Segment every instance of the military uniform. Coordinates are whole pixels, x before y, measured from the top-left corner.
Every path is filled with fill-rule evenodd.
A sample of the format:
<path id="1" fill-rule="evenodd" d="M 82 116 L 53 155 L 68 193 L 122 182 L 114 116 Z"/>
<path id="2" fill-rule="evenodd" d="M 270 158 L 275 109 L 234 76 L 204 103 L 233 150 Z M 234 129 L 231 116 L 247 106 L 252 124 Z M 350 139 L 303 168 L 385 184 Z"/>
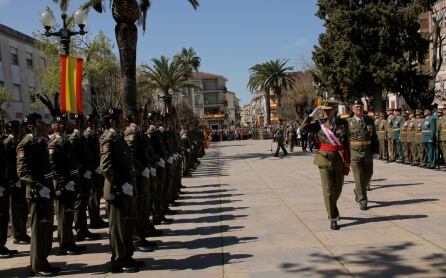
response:
<path id="1" fill-rule="evenodd" d="M 338 229 L 336 222 L 340 219 L 340 214 L 336 204 L 341 194 L 344 180 L 345 169 L 348 169 L 350 161 L 349 156 L 350 149 L 349 144 L 350 144 L 348 128 L 348 124 L 346 120 L 339 118 L 335 118 L 330 122 L 324 117 L 321 121 L 313 121 L 314 118 L 310 116 L 304 119 L 300 127 L 302 132 L 312 132 L 317 135 L 317 140 L 321 143 L 321 147 L 316 153 L 313 164 L 319 167 L 325 205 L 328 217 L 332 224 L 331 229 Z M 333 144 L 325 131 L 321 128 L 321 124 L 336 137 L 341 145 Z M 334 109 L 334 104 L 327 104 L 320 109 Z"/>
<path id="2" fill-rule="evenodd" d="M 438 118 L 437 123 L 438 129 L 437 127 L 437 132 L 438 142 L 443 158 L 444 159 L 445 159 L 446 151 L 446 115 L 444 115 L 444 111 L 443 109 L 441 110 L 443 114 L 442 116 Z"/>
<path id="3" fill-rule="evenodd" d="M 376 129 L 379 142 L 380 159 L 385 160 L 389 159 L 388 158 L 387 138 L 387 129 L 386 131 L 387 124 L 387 120 L 383 118 L 383 119 L 380 120 L 378 125 Z M 381 117 L 385 116 L 382 113 Z"/>
<path id="4" fill-rule="evenodd" d="M 379 153 L 379 144 L 373 120 L 369 117 L 364 115 L 361 119 L 354 116 L 348 119 L 348 125 L 350 136 L 350 144 L 351 166 L 355 182 L 355 199 L 360 205 L 362 209 L 366 209 L 368 200 L 367 197 L 367 187 L 373 174 L 373 155 Z"/>
<path id="5" fill-rule="evenodd" d="M 417 117 L 415 123 L 416 127 L 415 138 L 415 143 L 417 146 L 417 150 L 418 158 L 417 162 L 418 166 L 423 167 L 427 166 L 426 165 L 426 157 L 424 147 L 422 143 L 422 129 L 423 121 L 421 118 L 421 113 L 423 112 L 417 109 L 416 112 Z"/>
<path id="6" fill-rule="evenodd" d="M 37 273 L 43 271 L 49 271 L 53 272 L 47 260 L 51 250 L 53 235 L 53 212 L 54 214 L 53 200 L 54 192 L 52 182 L 52 175 L 47 146 L 45 139 L 31 135 L 33 134 L 26 134 L 17 146 L 17 172 L 23 186 L 26 186 L 26 197 L 29 203 L 31 220 L 31 234 L 30 257 L 32 272 Z"/>
<path id="7" fill-rule="evenodd" d="M 112 251 L 111 263 L 112 265 L 112 271 L 121 271 L 125 268 L 131 265 L 134 250 L 133 239 L 133 226 L 135 219 L 134 210 L 132 204 L 134 201 L 133 197 L 135 193 L 131 183 L 132 179 L 131 172 L 131 160 L 129 151 L 126 142 L 121 139 L 114 128 L 106 129 L 100 138 L 101 157 L 100 166 L 105 179 L 104 184 L 104 198 L 107 202 L 109 217 L 109 224 L 110 244 Z"/>
<path id="8" fill-rule="evenodd" d="M 284 155 L 285 157 L 288 153 L 284 145 L 285 136 L 284 133 L 284 129 L 281 125 L 277 130 L 274 135 L 277 142 L 277 148 L 275 153 L 275 157 L 277 157 L 281 148 L 284 153 Z"/>
<path id="9" fill-rule="evenodd" d="M 400 137 L 401 128 L 404 122 L 403 118 L 400 116 L 395 116 L 395 117 L 392 122 L 393 122 L 392 129 L 392 137 L 395 148 L 395 156 L 396 162 L 401 163 L 405 162 L 404 161 L 404 154 L 401 142 Z"/>
<path id="10" fill-rule="evenodd" d="M 422 134 L 421 141 L 425 150 L 427 158 L 427 163 L 426 167 L 432 169 L 436 167 L 437 160 L 436 155 L 436 131 L 437 123 L 436 125 L 437 118 L 433 115 L 429 115 L 424 118 L 422 122 Z"/>
<path id="11" fill-rule="evenodd" d="M 26 225 L 29 211 L 25 196 L 25 188 L 22 184 L 17 175 L 16 162 L 16 148 L 18 144 L 18 136 L 11 133 L 5 138 L 4 142 L 6 150 L 7 170 L 6 176 L 10 191 L 11 198 L 10 207 L 10 211 L 11 227 L 14 238 L 14 243 L 23 243 L 27 244 L 30 242 L 30 238 L 27 234 L 27 229 Z"/>
<path id="12" fill-rule="evenodd" d="M 72 226 L 74 221 L 74 208 L 76 193 L 76 185 L 72 178 L 77 178 L 72 176 L 73 166 L 70 157 L 70 145 L 67 139 L 58 133 L 54 133 L 49 137 L 48 146 L 48 150 L 51 169 L 54 175 L 53 182 L 55 191 L 56 205 L 57 230 L 60 249 L 60 254 L 74 254 L 83 251 L 85 247 L 78 247 L 75 243 Z"/>
<path id="13" fill-rule="evenodd" d="M 291 125 L 287 128 L 287 138 L 288 144 L 290 148 L 290 152 L 293 152 L 294 147 L 297 140 L 297 136 L 295 128 Z"/>
<path id="14" fill-rule="evenodd" d="M 410 150 L 410 143 L 412 142 L 408 142 L 411 140 L 409 133 L 409 127 L 410 121 L 407 117 L 408 112 L 405 112 L 404 122 L 403 123 L 401 127 L 400 135 L 400 139 L 403 151 L 404 157 L 403 163 L 408 164 L 412 164 L 412 156 Z"/>
<path id="15" fill-rule="evenodd" d="M 386 128 L 387 134 L 386 132 L 387 138 L 387 144 L 388 148 L 389 162 L 394 162 L 396 158 L 396 150 L 393 138 L 393 123 L 395 118 L 394 115 L 389 115 L 387 119 L 387 124 Z"/>

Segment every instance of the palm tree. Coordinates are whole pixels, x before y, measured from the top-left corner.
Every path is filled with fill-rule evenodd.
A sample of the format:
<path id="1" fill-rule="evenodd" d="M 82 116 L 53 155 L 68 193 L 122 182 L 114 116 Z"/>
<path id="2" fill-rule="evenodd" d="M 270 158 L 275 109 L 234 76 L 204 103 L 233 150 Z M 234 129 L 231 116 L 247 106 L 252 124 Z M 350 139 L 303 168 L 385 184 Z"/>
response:
<path id="1" fill-rule="evenodd" d="M 183 47 L 180 53 L 174 56 L 174 59 L 179 61 L 179 62 L 183 68 L 184 73 L 187 80 L 187 92 L 190 106 L 192 106 L 192 98 L 190 89 L 193 85 L 192 80 L 192 74 L 193 72 L 197 72 L 201 64 L 201 58 L 197 56 L 196 51 L 191 47 L 187 49 Z"/>
<path id="2" fill-rule="evenodd" d="M 257 64 L 250 68 L 250 75 L 248 84 L 248 88 L 253 92 L 260 90 L 265 92 L 265 96 L 267 120 L 267 124 L 271 124 L 270 103 L 270 93 L 276 94 L 279 108 L 280 109 L 282 92 L 293 89 L 295 82 L 294 77 L 287 72 L 294 70 L 292 69 L 294 68 L 286 66 L 288 59 L 278 59 L 274 60 L 271 60 L 261 64 Z"/>
<path id="3" fill-rule="evenodd" d="M 143 27 L 143 31 L 145 31 L 147 15 L 151 2 L 150 0 L 88 0 L 81 6 L 88 11 L 91 7 L 101 14 L 104 10 L 104 6 L 105 2 L 109 2 L 111 6 L 111 13 L 116 23 L 115 30 L 115 34 L 119 50 L 122 76 L 122 92 L 127 112 L 136 110 L 137 106 L 136 66 L 137 28 L 135 24 L 136 20 Z M 62 7 L 67 7 L 71 1 L 69 0 L 52 0 Z M 188 0 L 194 9 L 198 8 L 199 4 L 198 0 Z"/>
<path id="4" fill-rule="evenodd" d="M 184 70 L 183 66 L 178 59 L 174 59 L 171 61 L 165 56 L 161 56 L 159 59 L 157 58 L 152 59 L 153 66 L 144 65 L 142 66 L 143 70 L 141 74 L 141 81 L 140 85 L 148 88 L 160 90 L 164 94 L 165 108 L 165 112 L 171 112 L 171 93 L 179 91 L 187 85 L 187 79 Z"/>

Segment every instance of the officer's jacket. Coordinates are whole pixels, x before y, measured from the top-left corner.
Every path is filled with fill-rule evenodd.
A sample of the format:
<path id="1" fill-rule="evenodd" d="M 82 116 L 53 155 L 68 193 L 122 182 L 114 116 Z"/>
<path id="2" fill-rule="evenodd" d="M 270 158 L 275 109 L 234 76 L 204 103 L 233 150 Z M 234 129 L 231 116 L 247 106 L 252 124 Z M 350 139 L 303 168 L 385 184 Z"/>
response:
<path id="1" fill-rule="evenodd" d="M 408 122 L 407 133 L 407 143 L 415 143 L 416 126 L 417 122 L 415 118 L 413 118 L 406 121 Z"/>
<path id="2" fill-rule="evenodd" d="M 53 189 L 52 182 L 52 174 L 47 146 L 47 142 L 42 138 L 35 138 L 30 134 L 26 134 L 17 146 L 17 173 L 19 178 L 26 187 L 26 199 L 34 199 L 38 197 L 38 192 L 44 186 L 51 190 Z"/>
<path id="3" fill-rule="evenodd" d="M 372 159 L 374 154 L 379 153 L 379 144 L 378 140 L 373 119 L 369 117 L 364 115 L 363 118 L 363 124 L 361 125 L 359 121 L 354 116 L 348 119 L 348 125 L 350 137 L 350 142 L 351 160 L 355 160 L 363 158 Z"/>
<path id="4" fill-rule="evenodd" d="M 149 160 L 148 162 L 150 166 L 156 168 L 156 163 L 160 161 L 160 157 L 157 154 L 153 146 L 153 141 L 149 138 L 148 133 L 143 139 L 143 143 L 146 148 Z"/>
<path id="5" fill-rule="evenodd" d="M 167 151 L 164 142 L 162 133 L 158 130 L 153 133 L 151 139 L 152 145 L 157 155 L 161 158 L 166 159 L 167 157 Z"/>
<path id="6" fill-rule="evenodd" d="M 89 157 L 91 158 L 88 162 L 87 160 L 87 165 L 86 165 L 89 170 L 90 168 L 93 173 L 93 169 L 95 170 L 99 167 L 100 163 L 100 150 L 99 139 L 97 135 L 93 129 L 88 128 L 84 131 L 85 145 L 85 150 L 91 154 Z"/>
<path id="7" fill-rule="evenodd" d="M 442 142 L 445 141 L 446 141 L 446 116 L 443 116 L 439 118 L 437 122 L 437 128 L 438 140 Z"/>
<path id="8" fill-rule="evenodd" d="M 350 157 L 350 144 L 349 135 L 348 124 L 346 120 L 341 118 L 336 118 L 334 124 L 330 128 L 339 141 L 342 145 L 347 153 L 347 157 Z M 306 117 L 302 123 L 300 127 L 301 132 L 310 132 L 316 135 L 316 140 L 322 144 L 331 144 L 330 140 L 327 137 L 323 131 L 319 122 L 320 121 L 313 121 L 313 117 Z M 330 168 L 334 165 L 332 164 L 342 162 L 343 159 L 339 152 L 331 152 L 318 150 L 315 156 L 313 164 L 320 167 L 326 167 Z M 351 161 L 346 161 L 347 164 Z"/>
<path id="9" fill-rule="evenodd" d="M 421 119 L 415 119 L 415 128 L 416 132 L 415 133 L 415 143 L 421 143 L 422 133 L 422 128 L 423 120 Z"/>
<path id="10" fill-rule="evenodd" d="M 131 176 L 131 163 L 130 152 L 126 143 L 123 139 L 118 136 L 116 130 L 110 129 L 105 131 L 100 138 L 101 157 L 100 164 L 101 170 L 105 179 L 104 184 L 104 199 L 109 201 L 115 199 L 117 195 L 122 195 L 122 185 L 126 183 L 126 182 L 131 184 L 132 179 Z"/>
<path id="11" fill-rule="evenodd" d="M 395 140 L 399 140 L 400 138 L 400 134 L 401 126 L 403 125 L 404 121 L 403 117 L 400 116 L 396 116 L 393 120 L 392 131 L 392 138 Z"/>
<path id="12" fill-rule="evenodd" d="M 393 131 L 392 133 L 393 128 L 393 124 L 395 117 L 394 115 L 389 115 L 387 119 L 386 132 L 387 130 L 387 138 L 389 139 L 393 139 Z"/>
<path id="13" fill-rule="evenodd" d="M 86 141 L 84 137 L 80 133 L 78 130 L 74 130 L 69 136 L 68 140 L 69 140 L 71 147 L 70 146 L 71 152 L 71 160 L 73 164 L 73 169 L 77 169 L 77 173 L 73 172 L 73 177 L 78 176 L 82 176 L 87 170 L 92 171 L 96 170 L 92 166 L 90 169 L 89 165 L 92 165 L 92 153 L 87 151 L 86 146 Z"/>
<path id="14" fill-rule="evenodd" d="M 64 191 L 64 187 L 71 179 L 73 169 L 72 167 L 70 153 L 70 144 L 68 140 L 62 136 L 57 134 L 53 134 L 49 136 L 48 146 L 48 150 L 49 158 L 51 169 L 54 175 L 53 178 L 55 182 L 55 190 L 61 193 L 68 193 Z"/>
<path id="15" fill-rule="evenodd" d="M 143 170 L 147 167 L 149 159 L 148 157 L 147 148 L 143 144 L 143 135 L 139 127 L 136 124 L 132 123 L 125 129 L 124 135 L 124 139 L 128 146 L 130 154 L 130 158 L 132 163 L 132 170 L 133 168 L 132 174 L 135 176 L 140 176 Z"/>
<path id="16" fill-rule="evenodd" d="M 5 160 L 6 166 L 5 165 L 7 184 L 10 185 L 14 185 L 18 180 L 16 164 L 16 150 L 18 142 L 16 137 L 12 135 L 8 135 L 3 142 L 4 143 L 5 151 L 5 158 L 1 160 Z"/>
<path id="17" fill-rule="evenodd" d="M 437 125 L 436 123 L 437 119 L 434 115 L 430 115 L 430 116 L 425 117 L 422 122 L 422 136 L 421 141 L 422 143 L 426 143 L 431 142 L 431 143 L 435 142 L 436 138 L 436 129 Z"/>
<path id="18" fill-rule="evenodd" d="M 402 124 L 400 128 L 400 140 L 402 143 L 406 143 L 407 141 L 407 133 L 409 126 L 409 120 L 404 120 L 404 117 L 403 120 Z"/>
<path id="19" fill-rule="evenodd" d="M 377 131 L 378 138 L 379 140 L 383 140 L 387 138 L 386 134 L 387 124 L 387 120 L 385 119 L 381 120 L 380 120 Z"/>

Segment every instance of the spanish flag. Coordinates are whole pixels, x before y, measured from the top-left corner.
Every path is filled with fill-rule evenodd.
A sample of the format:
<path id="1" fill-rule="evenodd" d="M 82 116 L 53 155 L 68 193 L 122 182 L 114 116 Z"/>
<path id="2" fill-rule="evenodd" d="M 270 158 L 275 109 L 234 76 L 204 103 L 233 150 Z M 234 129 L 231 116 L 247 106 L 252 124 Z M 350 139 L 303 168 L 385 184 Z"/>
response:
<path id="1" fill-rule="evenodd" d="M 73 57 L 65 55 L 61 55 L 61 110 L 64 113 L 82 113 L 83 109 L 82 92 L 82 73 L 83 59 Z"/>

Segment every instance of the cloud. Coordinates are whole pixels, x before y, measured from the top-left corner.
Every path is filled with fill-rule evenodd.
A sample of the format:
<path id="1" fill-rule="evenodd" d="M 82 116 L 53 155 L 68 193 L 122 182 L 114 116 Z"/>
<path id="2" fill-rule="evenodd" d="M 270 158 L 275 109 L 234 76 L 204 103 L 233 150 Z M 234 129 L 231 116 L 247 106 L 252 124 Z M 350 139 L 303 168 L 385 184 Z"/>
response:
<path id="1" fill-rule="evenodd" d="M 10 0 L 0 0 L 0 6 L 3 6 L 9 4 Z"/>

